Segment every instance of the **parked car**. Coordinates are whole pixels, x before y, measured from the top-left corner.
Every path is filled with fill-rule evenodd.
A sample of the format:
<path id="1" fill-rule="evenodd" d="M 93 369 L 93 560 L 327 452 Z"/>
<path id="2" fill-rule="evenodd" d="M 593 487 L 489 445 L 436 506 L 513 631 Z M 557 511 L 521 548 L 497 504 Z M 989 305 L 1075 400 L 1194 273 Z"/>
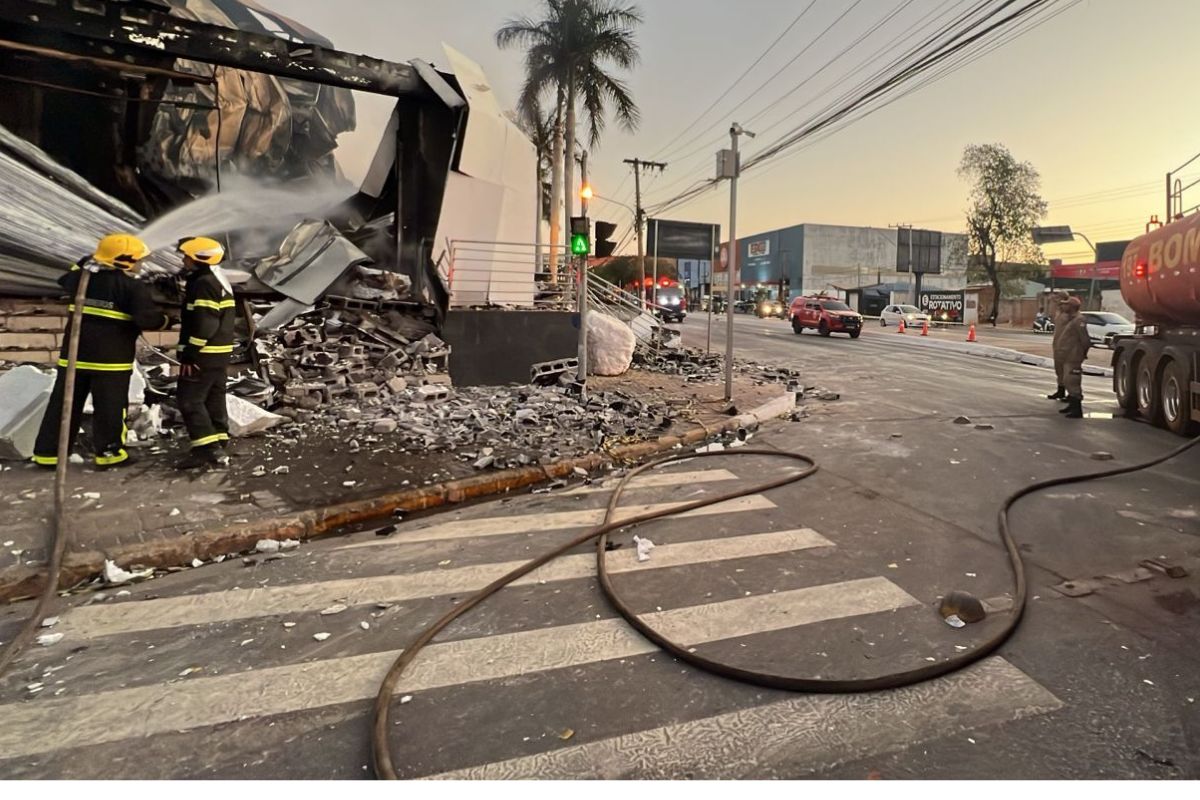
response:
<path id="1" fill-rule="evenodd" d="M 752 313 L 755 309 L 755 302 L 752 300 L 740 300 L 735 302 L 734 307 L 734 311 L 738 313 Z"/>
<path id="2" fill-rule="evenodd" d="M 776 317 L 783 320 L 786 317 L 785 306 L 780 300 L 767 298 L 758 302 L 755 312 L 759 318 L 763 318 Z"/>
<path id="3" fill-rule="evenodd" d="M 683 322 L 687 314 L 687 302 L 682 290 L 677 287 L 662 287 L 657 290 L 657 306 L 656 313 L 664 322 Z"/>
<path id="4" fill-rule="evenodd" d="M 1093 344 L 1106 347 L 1112 349 L 1112 339 L 1118 335 L 1131 335 L 1135 333 L 1136 326 L 1126 318 L 1118 314 L 1110 312 L 1098 312 L 1086 311 L 1082 313 L 1087 323 L 1088 332 Z"/>
<path id="5" fill-rule="evenodd" d="M 932 322 L 930 315 L 911 305 L 893 304 L 884 308 L 880 315 L 880 325 L 886 328 L 889 324 L 898 326 L 902 319 L 907 327 L 921 326 L 926 322 Z"/>
<path id="6" fill-rule="evenodd" d="M 854 311 L 845 303 L 835 299 L 822 297 L 799 297 L 794 300 L 789 310 L 789 316 L 795 333 L 800 334 L 806 328 L 816 329 L 821 336 L 829 336 L 834 332 L 847 334 L 852 338 L 859 338 L 862 328 L 862 316 Z"/>

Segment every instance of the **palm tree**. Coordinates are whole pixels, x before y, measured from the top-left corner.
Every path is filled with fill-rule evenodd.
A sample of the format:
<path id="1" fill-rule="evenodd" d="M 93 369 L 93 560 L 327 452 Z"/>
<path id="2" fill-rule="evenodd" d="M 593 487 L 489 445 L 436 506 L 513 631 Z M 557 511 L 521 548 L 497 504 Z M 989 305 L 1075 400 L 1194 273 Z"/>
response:
<path id="1" fill-rule="evenodd" d="M 526 116 L 533 114 L 542 95 L 553 93 L 557 106 L 553 146 L 551 245 L 554 249 L 560 233 L 558 207 L 564 188 L 567 194 L 566 215 L 573 211 L 573 183 L 576 130 L 576 108 L 581 98 L 587 120 L 589 145 L 595 147 L 604 131 L 609 106 L 620 125 L 630 131 L 636 129 L 640 114 L 625 83 L 608 72 L 610 65 L 627 71 L 637 64 L 639 56 L 634 29 L 643 19 L 636 6 L 618 6 L 614 0 L 543 0 L 543 18 L 517 17 L 506 22 L 495 35 L 499 47 L 522 46 L 526 47 L 526 77 L 519 104 Z M 551 258 L 551 271 L 556 273 L 555 258 Z"/>

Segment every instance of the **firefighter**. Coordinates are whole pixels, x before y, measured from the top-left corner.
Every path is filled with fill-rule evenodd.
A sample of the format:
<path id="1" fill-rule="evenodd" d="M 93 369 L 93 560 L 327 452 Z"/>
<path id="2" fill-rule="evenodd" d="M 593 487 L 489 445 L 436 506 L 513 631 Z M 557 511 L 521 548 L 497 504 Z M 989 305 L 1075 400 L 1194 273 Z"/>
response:
<path id="1" fill-rule="evenodd" d="M 1048 399 L 1067 401 L 1068 397 L 1066 386 L 1067 382 L 1067 376 L 1064 370 L 1064 362 L 1059 353 L 1062 340 L 1066 328 L 1070 321 L 1068 307 L 1070 299 L 1066 292 L 1058 294 L 1058 310 L 1053 318 L 1054 327 L 1052 343 L 1052 350 L 1057 381 L 1057 389 L 1055 393 L 1047 395 Z"/>
<path id="2" fill-rule="evenodd" d="M 1091 346 L 1091 339 L 1088 331 L 1086 318 L 1080 313 L 1081 301 L 1076 297 L 1071 297 L 1066 303 L 1066 319 L 1056 358 L 1063 363 L 1063 371 L 1068 398 L 1066 408 L 1059 410 L 1068 418 L 1075 419 L 1083 417 L 1082 406 L 1082 365 Z"/>
<path id="3" fill-rule="evenodd" d="M 136 341 L 142 330 L 165 330 L 172 322 L 155 304 L 146 285 L 133 277 L 140 261 L 151 253 L 146 244 L 131 234 L 112 234 L 101 239 L 92 255 L 79 261 L 58 282 L 73 297 L 68 309 L 74 313 L 74 300 L 84 269 L 92 273 L 86 291 L 82 312 L 70 424 L 70 445 L 74 444 L 86 399 L 90 394 L 93 401 L 93 443 L 95 464 L 102 469 L 128 462 L 129 457 L 124 447 L 126 435 L 125 419 L 130 381 L 135 359 Z M 33 461 L 41 467 L 57 466 L 58 439 L 64 396 L 68 350 L 73 320 L 67 325 L 57 365 L 57 378 L 35 444 Z"/>
<path id="4" fill-rule="evenodd" d="M 226 368 L 234 347 L 235 303 L 231 286 L 218 266 L 224 258 L 224 248 L 215 239 L 195 237 L 179 241 L 178 250 L 183 258 L 186 275 L 179 346 L 180 374 L 176 399 L 190 439 L 190 453 L 176 466 L 180 469 L 189 469 L 225 463 L 221 452 L 229 440 L 226 401 Z"/>

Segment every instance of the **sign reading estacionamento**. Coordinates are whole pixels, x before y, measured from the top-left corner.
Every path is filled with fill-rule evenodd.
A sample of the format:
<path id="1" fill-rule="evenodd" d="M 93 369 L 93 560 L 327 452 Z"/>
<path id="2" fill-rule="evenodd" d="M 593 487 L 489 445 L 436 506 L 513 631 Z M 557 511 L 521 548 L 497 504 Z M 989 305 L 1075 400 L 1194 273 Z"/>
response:
<path id="1" fill-rule="evenodd" d="M 919 296 L 919 306 L 922 311 L 929 314 L 933 320 L 938 321 L 963 322 L 965 310 L 965 292 L 959 291 L 922 291 Z"/>

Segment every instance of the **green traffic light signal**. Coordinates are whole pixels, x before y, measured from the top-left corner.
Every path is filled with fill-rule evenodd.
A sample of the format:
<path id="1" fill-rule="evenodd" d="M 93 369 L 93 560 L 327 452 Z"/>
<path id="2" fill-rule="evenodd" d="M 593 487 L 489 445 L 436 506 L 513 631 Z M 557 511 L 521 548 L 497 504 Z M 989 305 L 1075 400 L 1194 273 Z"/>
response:
<path id="1" fill-rule="evenodd" d="M 571 238 L 571 252 L 575 255 L 588 255 L 590 252 L 590 244 L 588 234 L 573 234 Z"/>

